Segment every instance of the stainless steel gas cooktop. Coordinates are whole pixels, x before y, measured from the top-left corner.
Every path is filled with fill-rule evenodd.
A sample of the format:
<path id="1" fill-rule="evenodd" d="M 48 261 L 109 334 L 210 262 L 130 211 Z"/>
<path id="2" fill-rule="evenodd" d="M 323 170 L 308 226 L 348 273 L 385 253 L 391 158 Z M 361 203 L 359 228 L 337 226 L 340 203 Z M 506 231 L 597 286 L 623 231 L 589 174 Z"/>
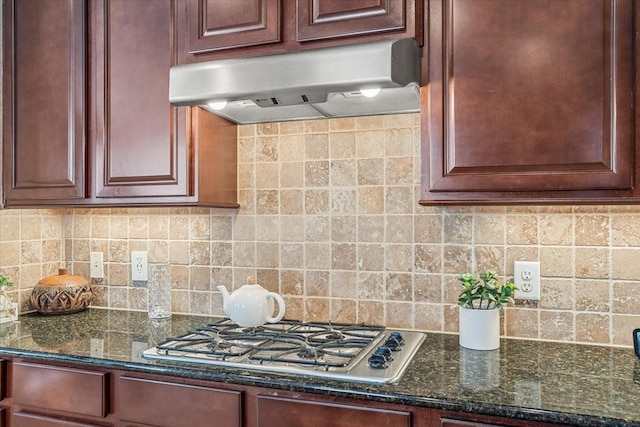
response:
<path id="1" fill-rule="evenodd" d="M 176 362 L 217 365 L 221 367 L 234 367 L 251 370 L 329 378 L 339 380 L 374 383 L 394 383 L 400 379 L 425 338 L 424 333 L 413 331 L 391 331 L 376 325 L 302 322 L 287 320 L 254 328 L 243 328 L 226 319 L 187 331 L 181 336 L 167 338 L 164 342 L 144 352 L 143 358 Z"/>

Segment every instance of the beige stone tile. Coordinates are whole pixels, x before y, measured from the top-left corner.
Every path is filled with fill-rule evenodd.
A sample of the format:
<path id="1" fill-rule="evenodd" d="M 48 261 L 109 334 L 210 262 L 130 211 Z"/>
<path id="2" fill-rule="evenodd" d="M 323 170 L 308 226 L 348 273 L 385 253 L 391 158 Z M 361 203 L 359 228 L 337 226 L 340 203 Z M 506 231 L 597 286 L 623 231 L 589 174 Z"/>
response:
<path id="1" fill-rule="evenodd" d="M 329 216 L 319 215 L 308 215 L 304 217 L 305 237 L 305 242 L 326 242 L 330 241 L 330 232 L 331 220 Z"/>
<path id="2" fill-rule="evenodd" d="M 356 126 L 356 118 L 352 117 L 347 117 L 343 118 L 333 118 L 328 120 L 329 124 L 329 132 L 345 132 L 354 130 Z"/>
<path id="3" fill-rule="evenodd" d="M 151 216 L 148 218 L 149 222 L 149 238 L 154 239 L 168 239 L 169 233 L 169 216 Z M 92 235 L 93 239 L 96 237 Z M 207 216 L 207 220 L 209 219 Z"/>
<path id="4" fill-rule="evenodd" d="M 413 271 L 414 261 L 413 245 L 405 244 L 385 244 L 385 270 L 395 272 L 409 272 Z"/>
<path id="5" fill-rule="evenodd" d="M 188 241 L 173 240 L 169 242 L 169 262 L 173 264 L 185 265 L 189 265 L 189 245 Z"/>
<path id="6" fill-rule="evenodd" d="M 122 309 L 128 309 L 129 307 L 128 301 L 129 297 L 128 292 L 128 288 L 123 287 L 119 288 L 115 288 L 111 287 L 109 291 L 109 305 L 111 308 Z"/>
<path id="7" fill-rule="evenodd" d="M 386 215 L 385 242 L 392 243 L 413 243 L 413 218 L 409 215 Z"/>
<path id="8" fill-rule="evenodd" d="M 390 328 L 413 328 L 413 309 L 412 304 L 409 303 L 388 301 L 384 303 L 385 311 L 385 325 Z"/>
<path id="9" fill-rule="evenodd" d="M 279 138 L 276 134 L 276 136 L 261 136 L 256 138 L 255 149 L 256 150 L 255 157 L 255 162 L 274 162 L 278 160 L 278 156 L 279 152 L 278 148 L 279 146 Z"/>
<path id="10" fill-rule="evenodd" d="M 372 185 L 383 185 L 385 180 L 384 169 L 384 160 L 381 158 L 365 158 L 357 160 L 357 184 L 361 186 Z"/>
<path id="11" fill-rule="evenodd" d="M 41 217 L 37 216 L 23 216 L 21 222 L 21 239 L 30 239 L 37 238 L 33 236 L 39 236 L 41 232 Z M 73 236 L 76 238 L 86 238 L 90 237 L 90 216 L 74 216 L 73 221 Z M 126 222 L 122 226 L 127 228 Z M 125 216 L 122 221 L 127 221 Z"/>
<path id="12" fill-rule="evenodd" d="M 210 315 L 212 314 L 211 294 L 210 292 L 194 291 L 189 291 L 189 308 L 191 314 Z"/>
<path id="13" fill-rule="evenodd" d="M 189 267 L 184 265 L 171 265 L 171 289 L 189 289 Z"/>
<path id="14" fill-rule="evenodd" d="M 189 242 L 189 257 L 191 265 L 210 265 L 211 259 L 210 246 L 208 242 L 194 241 Z"/>
<path id="15" fill-rule="evenodd" d="M 354 159 L 356 155 L 356 136 L 355 132 L 341 132 L 329 134 L 329 139 L 330 155 L 332 159 Z"/>
<path id="16" fill-rule="evenodd" d="M 304 162 L 287 162 L 280 164 L 280 188 L 283 189 L 289 188 L 296 189 L 302 188 L 304 184 Z"/>
<path id="17" fill-rule="evenodd" d="M 257 270 L 256 279 L 257 277 L 257 283 L 262 285 L 266 289 L 271 292 L 280 292 L 280 282 L 279 273 L 277 269 L 271 268 L 261 268 Z"/>
<path id="18" fill-rule="evenodd" d="M 307 269 L 305 272 L 305 295 L 318 297 L 319 296 L 324 297 L 328 297 L 330 292 L 330 275 L 328 271 L 324 270 L 311 270 Z"/>
<path id="19" fill-rule="evenodd" d="M 279 123 L 275 122 L 271 123 L 261 123 L 256 125 L 256 135 L 260 136 L 269 135 L 278 135 L 279 133 Z"/>
<path id="20" fill-rule="evenodd" d="M 612 344 L 616 345 L 633 346 L 632 333 L 640 324 L 640 316 L 636 315 L 613 315 L 612 322 Z"/>
<path id="21" fill-rule="evenodd" d="M 129 224 L 128 217 L 124 216 L 110 216 L 110 222 L 109 237 L 112 239 L 125 239 L 129 237 Z M 73 238 L 79 238 L 84 236 L 77 234 L 77 230 L 74 230 Z M 76 222 L 77 218 L 75 218 L 74 223 Z"/>
<path id="22" fill-rule="evenodd" d="M 355 188 L 343 188 L 341 189 L 334 189 L 330 190 L 331 207 L 330 208 L 332 213 L 337 214 L 356 214 L 357 205 L 357 193 Z"/>
<path id="23" fill-rule="evenodd" d="M 581 311 L 609 312 L 611 308 L 611 304 L 610 285 L 608 281 L 588 280 L 577 280 L 575 284 L 576 290 L 576 299 L 575 306 L 576 310 Z"/>
<path id="24" fill-rule="evenodd" d="M 332 270 L 330 273 L 330 296 L 333 298 L 346 298 L 353 299 L 357 298 L 357 273 L 354 271 L 338 271 Z"/>
<path id="25" fill-rule="evenodd" d="M 537 310 L 515 308 L 511 307 L 506 310 L 505 321 L 506 319 L 506 335 L 511 337 L 526 338 L 538 338 L 539 334 L 539 327 L 538 316 L 539 314 Z"/>
<path id="26" fill-rule="evenodd" d="M 330 317 L 331 321 L 335 322 L 346 323 L 357 323 L 357 308 L 356 301 L 351 299 L 342 299 L 330 299 Z"/>
<path id="27" fill-rule="evenodd" d="M 385 140 L 384 133 L 376 130 L 364 130 L 356 132 L 357 156 L 359 158 L 383 158 L 385 154 Z"/>
<path id="28" fill-rule="evenodd" d="M 125 286 L 129 285 L 131 281 L 130 279 L 131 275 L 130 272 L 129 263 L 110 263 L 104 267 L 106 267 L 105 272 L 108 278 L 108 282 L 109 286 Z"/>
<path id="29" fill-rule="evenodd" d="M 544 340 L 548 340 L 568 342 L 573 341 L 575 336 L 574 327 L 574 317 L 572 312 L 564 311 L 540 311 L 540 338 Z"/>
<path id="30" fill-rule="evenodd" d="M 246 215 L 242 216 L 238 215 L 235 219 L 233 226 L 233 235 L 235 241 L 248 241 L 255 240 L 256 232 L 256 216 Z"/>
<path id="31" fill-rule="evenodd" d="M 357 323 L 363 323 L 380 325 L 384 325 L 384 304 L 380 301 L 364 301 L 360 300 L 357 301 L 358 315 Z"/>
<path id="32" fill-rule="evenodd" d="M 365 116 L 361 117 L 356 117 L 356 125 L 357 129 L 361 130 L 368 129 L 381 129 L 385 127 L 384 116 Z"/>
<path id="33" fill-rule="evenodd" d="M 414 325 L 416 329 L 427 331 L 439 332 L 443 330 L 444 312 L 444 306 L 440 304 L 425 304 L 419 303 L 415 305 L 415 320 Z"/>
<path id="34" fill-rule="evenodd" d="M 385 281 L 385 300 L 390 301 L 413 301 L 413 284 L 412 275 L 405 273 L 399 273 L 391 272 L 386 274 Z"/>
<path id="35" fill-rule="evenodd" d="M 414 204 L 413 191 L 413 187 L 409 186 L 389 186 L 384 189 L 385 204 L 384 205 L 385 213 L 390 214 L 409 214 L 413 213 Z"/>
<path id="36" fill-rule="evenodd" d="M 415 243 L 435 243 L 439 244 L 443 242 L 443 216 L 430 214 L 428 215 L 414 215 L 414 225 Z"/>
<path id="37" fill-rule="evenodd" d="M 614 246 L 632 246 L 636 247 L 640 246 L 640 215 L 634 214 L 629 214 L 627 215 L 611 215 L 611 244 Z"/>
<path id="38" fill-rule="evenodd" d="M 358 218 L 357 237 L 359 242 L 383 242 L 385 233 L 385 217 L 382 215 L 368 215 L 364 216 L 360 215 Z"/>
<path id="39" fill-rule="evenodd" d="M 609 331 L 610 329 L 610 318 L 609 314 L 593 313 L 577 313 L 575 318 L 576 326 L 576 342 L 593 343 L 606 344 L 610 343 Z"/>
<path id="40" fill-rule="evenodd" d="M 254 164 L 240 164 L 236 167 L 238 168 L 237 175 L 238 190 L 255 189 L 256 187 L 256 170 Z"/>
<path id="41" fill-rule="evenodd" d="M 189 219 L 189 238 L 192 240 L 211 240 L 210 216 L 191 216 Z"/>
<path id="42" fill-rule="evenodd" d="M 575 220 L 575 244 L 579 246 L 607 246 L 610 240 L 609 235 L 610 220 L 608 215 L 576 215 Z"/>
<path id="43" fill-rule="evenodd" d="M 305 306 L 304 319 L 306 321 L 328 321 L 330 318 L 330 309 L 329 300 L 326 298 L 306 298 L 304 306 Z"/>
<path id="44" fill-rule="evenodd" d="M 444 306 L 444 321 L 443 328 L 445 332 L 459 332 L 459 305 L 450 305 L 448 304 Z"/>
<path id="45" fill-rule="evenodd" d="M 147 290 L 143 288 L 130 288 L 128 296 L 128 308 L 132 310 L 148 310 L 148 301 Z"/>
<path id="46" fill-rule="evenodd" d="M 315 190 L 311 189 L 305 189 L 304 192 L 304 204 L 305 214 L 312 215 L 318 214 L 329 213 L 330 211 L 330 194 L 328 190 L 324 189 L 319 189 Z"/>
<path id="47" fill-rule="evenodd" d="M 211 242 L 211 261 L 212 265 L 217 266 L 232 266 L 233 246 L 231 242 Z"/>
<path id="48" fill-rule="evenodd" d="M 437 304 L 443 302 L 442 276 L 438 274 L 414 274 L 414 301 L 421 303 L 426 303 Z"/>
<path id="49" fill-rule="evenodd" d="M 304 138 L 300 135 L 281 135 L 279 143 L 279 160 L 282 162 L 302 162 L 305 157 L 305 149 Z"/>
<path id="50" fill-rule="evenodd" d="M 305 262 L 305 269 L 327 269 L 331 268 L 331 243 L 316 243 L 308 242 L 304 244 Z"/>
<path id="51" fill-rule="evenodd" d="M 385 173 L 386 171 L 385 182 L 386 185 L 411 185 L 413 181 L 413 157 L 391 157 L 385 159 Z"/>
<path id="52" fill-rule="evenodd" d="M 572 245 L 574 232 L 573 231 L 573 218 L 571 215 L 551 214 L 540 215 L 539 226 L 540 224 L 540 244 L 545 245 Z"/>
<path id="53" fill-rule="evenodd" d="M 20 225 L 21 221 L 19 216 L 11 216 L 6 214 L 2 211 L 0 211 L 0 241 L 5 242 L 20 239 Z"/>
<path id="54" fill-rule="evenodd" d="M 256 234 L 255 238 L 258 242 L 263 241 L 269 242 L 278 241 L 279 237 L 280 225 L 280 217 L 276 215 L 263 215 L 256 217 Z"/>
<path id="55" fill-rule="evenodd" d="M 536 215 L 507 215 L 506 242 L 512 245 L 517 245 L 538 244 L 538 221 Z"/>
<path id="56" fill-rule="evenodd" d="M 539 305 L 541 309 L 550 310 L 570 310 L 574 309 L 575 295 L 575 284 L 573 279 L 559 279 L 541 278 L 541 297 Z"/>
<path id="57" fill-rule="evenodd" d="M 347 215 L 335 216 L 335 215 L 331 217 L 331 242 L 355 242 L 357 238 L 357 215 Z"/>
<path id="58" fill-rule="evenodd" d="M 612 249 L 611 253 L 612 265 L 611 279 L 634 280 L 638 280 L 640 277 L 640 262 L 637 261 L 640 259 L 640 248 L 630 248 L 626 249 Z"/>
<path id="59" fill-rule="evenodd" d="M 282 270 L 280 280 L 280 292 L 284 295 L 304 295 L 304 275 L 303 271 L 299 270 Z"/>
<path id="60" fill-rule="evenodd" d="M 626 314 L 633 314 L 637 315 L 640 314 L 640 282 L 632 281 L 634 282 L 624 282 L 621 281 L 612 283 L 613 292 L 611 304 L 613 313 Z"/>
<path id="61" fill-rule="evenodd" d="M 576 247 L 575 252 L 575 261 L 576 267 L 575 275 L 579 278 L 601 278 L 603 279 L 609 277 L 610 264 L 609 261 L 609 250 L 602 248 L 588 248 Z"/>
<path id="62" fill-rule="evenodd" d="M 256 266 L 263 268 L 277 268 L 279 265 L 280 256 L 279 251 L 279 247 L 278 243 L 257 242 L 256 247 Z"/>
<path id="63" fill-rule="evenodd" d="M 503 215 L 492 215 L 482 214 L 482 215 L 473 215 L 473 241 L 478 244 L 505 244 L 505 234 L 506 220 Z M 445 239 L 448 238 L 449 233 L 445 233 Z M 447 221 L 448 216 L 445 216 L 445 221 Z M 450 243 L 452 243 L 447 240 L 444 240 Z"/>
<path id="64" fill-rule="evenodd" d="M 325 160 L 329 158 L 329 141 L 328 134 L 322 133 L 317 134 L 308 134 L 304 135 L 304 140 L 305 160 Z"/>
<path id="65" fill-rule="evenodd" d="M 257 163 L 255 166 L 255 189 L 274 189 L 279 187 L 280 181 L 280 168 L 279 164 L 275 163 Z"/>
<path id="66" fill-rule="evenodd" d="M 129 231 L 129 237 L 133 239 L 147 239 L 149 235 L 149 226 L 148 217 L 144 216 L 133 216 L 129 218 L 129 223 L 128 227 Z"/>
<path id="67" fill-rule="evenodd" d="M 505 260 L 505 252 L 503 246 L 484 246 L 477 245 L 475 248 L 476 267 L 478 271 L 485 271 L 491 269 L 496 271 L 500 275 L 504 276 L 506 274 L 504 266 Z"/>
<path id="68" fill-rule="evenodd" d="M 467 272 L 473 272 L 473 247 L 465 245 L 445 245 L 443 251 L 443 272 L 445 273 L 458 275 Z"/>
<path id="69" fill-rule="evenodd" d="M 0 266 L 5 267 L 14 266 L 18 266 L 20 263 L 21 248 L 21 244 L 17 241 L 0 241 Z"/>
<path id="70" fill-rule="evenodd" d="M 357 246 L 353 243 L 333 243 L 331 246 L 331 269 L 336 270 L 356 270 L 357 266 Z"/>
<path id="71" fill-rule="evenodd" d="M 174 313 L 190 313 L 189 304 L 189 292 L 184 290 L 172 290 L 171 295 L 172 293 L 171 302 L 171 311 Z"/>
<path id="72" fill-rule="evenodd" d="M 234 267 L 250 267 L 255 266 L 256 261 L 255 242 L 240 242 L 236 241 L 233 245 L 233 253 Z"/>
<path id="73" fill-rule="evenodd" d="M 280 240 L 284 241 L 301 242 L 305 240 L 305 222 L 304 217 L 300 215 L 301 216 L 280 216 Z"/>
<path id="74" fill-rule="evenodd" d="M 300 134 L 304 132 L 304 122 L 300 121 L 288 121 L 279 123 L 280 128 L 279 134 L 281 135 L 296 134 Z"/>
<path id="75" fill-rule="evenodd" d="M 298 189 L 294 189 L 290 190 L 281 190 L 279 194 L 280 198 L 280 213 L 283 215 L 301 215 L 304 211 L 304 207 L 303 194 L 302 190 Z"/>
<path id="76" fill-rule="evenodd" d="M 339 159 L 330 161 L 330 182 L 332 186 L 339 187 L 354 187 L 357 183 L 357 174 L 356 159 Z"/>
<path id="77" fill-rule="evenodd" d="M 384 268 L 384 246 L 377 244 L 358 244 L 358 269 L 366 271 L 382 271 Z"/>
<path id="78" fill-rule="evenodd" d="M 169 233 L 170 239 L 177 240 L 184 240 L 188 239 L 189 235 L 189 218 L 186 216 L 172 216 L 170 220 Z M 113 233 L 114 223 L 114 218 L 111 218 L 111 230 L 112 228 L 111 238 L 120 238 L 119 235 L 124 234 L 124 237 L 128 237 L 128 233 L 124 232 L 125 233 Z"/>
<path id="79" fill-rule="evenodd" d="M 20 245 L 21 259 L 21 264 L 36 264 L 41 262 L 42 256 L 42 242 L 38 240 L 30 240 L 22 241 Z"/>
<path id="80" fill-rule="evenodd" d="M 247 137 L 238 137 L 237 158 L 239 163 L 254 163 L 256 156 L 256 139 L 254 135 L 251 135 Z"/>
<path id="81" fill-rule="evenodd" d="M 405 128 L 391 128 L 384 131 L 385 149 L 385 156 L 409 156 L 413 155 L 413 134 L 411 129 Z"/>
<path id="82" fill-rule="evenodd" d="M 376 300 L 380 301 L 384 299 L 384 276 L 382 272 L 367 272 L 359 271 L 357 274 L 357 295 L 360 300 Z"/>
<path id="83" fill-rule="evenodd" d="M 544 246 L 540 248 L 541 275 L 547 277 L 572 277 L 574 272 L 573 259 L 573 247 Z"/>

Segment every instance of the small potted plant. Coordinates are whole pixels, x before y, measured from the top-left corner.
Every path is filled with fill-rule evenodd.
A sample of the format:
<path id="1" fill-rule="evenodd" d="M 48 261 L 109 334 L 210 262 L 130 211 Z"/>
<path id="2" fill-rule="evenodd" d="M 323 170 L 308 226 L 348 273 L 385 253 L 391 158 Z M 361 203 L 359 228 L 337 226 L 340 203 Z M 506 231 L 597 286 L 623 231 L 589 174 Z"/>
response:
<path id="1" fill-rule="evenodd" d="M 500 316 L 500 311 L 506 304 L 514 302 L 513 295 L 517 288 L 513 283 L 509 282 L 500 285 L 495 270 L 488 270 L 477 277 L 468 273 L 462 274 L 459 278 L 463 288 L 458 300 L 460 306 L 459 317 L 459 338 L 461 347 L 477 350 L 493 350 L 499 348 L 500 328 L 499 324 Z"/>
<path id="2" fill-rule="evenodd" d="M 0 324 L 11 321 L 17 320 L 17 303 L 12 303 L 6 292 L 7 289 L 13 285 L 13 281 L 12 283 L 6 275 L 0 273 Z"/>

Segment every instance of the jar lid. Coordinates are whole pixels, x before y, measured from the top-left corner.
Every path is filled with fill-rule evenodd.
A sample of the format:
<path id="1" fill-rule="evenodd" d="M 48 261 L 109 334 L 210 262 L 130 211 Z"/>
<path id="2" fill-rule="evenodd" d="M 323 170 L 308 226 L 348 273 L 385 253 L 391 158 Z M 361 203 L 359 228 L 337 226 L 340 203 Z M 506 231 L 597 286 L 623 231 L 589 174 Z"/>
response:
<path id="1" fill-rule="evenodd" d="M 43 278 L 38 282 L 38 285 L 49 286 L 67 286 L 71 285 L 76 286 L 84 286 L 88 285 L 88 281 L 84 277 L 76 275 L 69 275 L 67 268 L 58 268 L 58 275 L 54 275 Z"/>

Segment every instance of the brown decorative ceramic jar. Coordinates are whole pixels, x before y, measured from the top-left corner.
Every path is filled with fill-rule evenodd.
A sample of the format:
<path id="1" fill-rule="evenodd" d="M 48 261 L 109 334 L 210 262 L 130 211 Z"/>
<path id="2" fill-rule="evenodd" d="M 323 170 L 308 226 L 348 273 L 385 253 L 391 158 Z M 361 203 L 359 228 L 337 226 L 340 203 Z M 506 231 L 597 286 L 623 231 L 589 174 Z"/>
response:
<path id="1" fill-rule="evenodd" d="M 67 274 L 68 272 L 66 268 L 59 268 L 59 274 L 41 279 L 37 285 L 33 288 L 31 296 L 31 302 L 35 309 L 40 313 L 50 315 L 74 313 L 86 309 L 92 298 L 93 294 L 90 286 L 86 279 L 80 276 Z"/>

